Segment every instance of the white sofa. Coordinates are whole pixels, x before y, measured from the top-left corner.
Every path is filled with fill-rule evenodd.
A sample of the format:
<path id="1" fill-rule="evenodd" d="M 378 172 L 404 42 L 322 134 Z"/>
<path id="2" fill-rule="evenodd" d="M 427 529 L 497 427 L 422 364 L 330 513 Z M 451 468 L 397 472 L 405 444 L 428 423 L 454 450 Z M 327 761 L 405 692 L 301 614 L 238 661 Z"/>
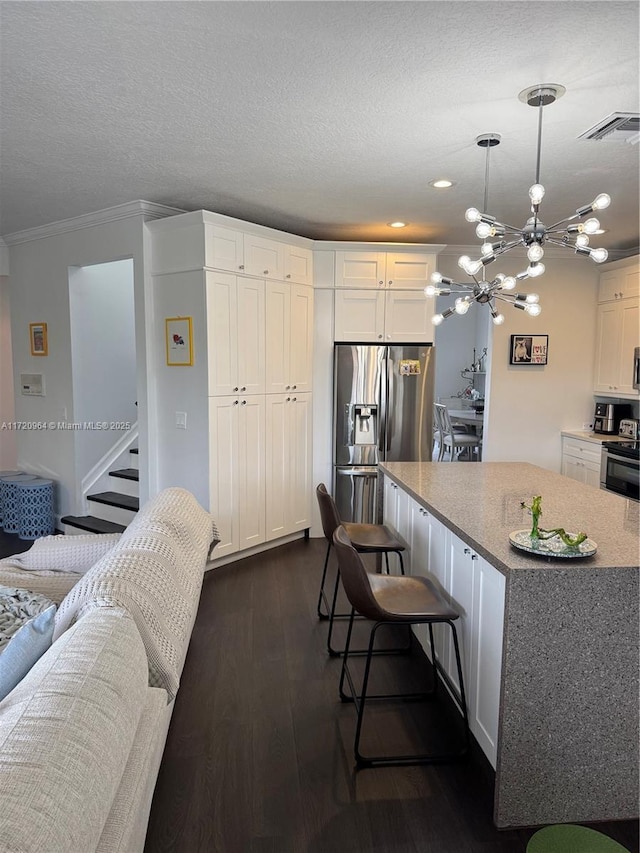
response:
<path id="1" fill-rule="evenodd" d="M 21 585 L 59 602 L 53 644 L 0 704 L 0 853 L 120 853 L 143 850 L 151 801 L 197 608 L 205 566 L 218 539 L 214 521 L 185 489 L 166 489 L 144 506 L 118 541 L 105 543 L 106 553 L 83 574 L 58 571 L 62 566 L 38 563 L 38 569 L 20 567 L 20 560 L 0 563 L 0 585 Z M 61 549 L 90 547 L 86 537 L 69 537 L 61 543 L 51 541 L 52 560 L 60 559 Z M 41 562 L 46 542 L 37 557 Z"/>

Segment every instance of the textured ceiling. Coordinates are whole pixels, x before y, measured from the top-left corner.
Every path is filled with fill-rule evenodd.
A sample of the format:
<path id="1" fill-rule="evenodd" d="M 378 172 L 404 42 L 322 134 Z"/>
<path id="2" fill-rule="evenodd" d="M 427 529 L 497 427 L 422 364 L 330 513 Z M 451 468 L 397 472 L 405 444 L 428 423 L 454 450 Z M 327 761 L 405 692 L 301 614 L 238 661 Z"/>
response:
<path id="1" fill-rule="evenodd" d="M 559 220 L 604 190 L 614 199 L 600 219 L 608 231 L 597 244 L 623 252 L 638 246 L 639 146 L 620 141 L 587 142 L 576 137 L 613 111 L 639 111 L 638 2 L 498 2 L 156 2 L 0 2 L 1 47 L 0 234 L 10 233 L 142 198 L 189 210 L 203 208 L 319 239 L 356 239 L 467 244 L 476 242 L 473 228 L 463 217 L 468 205 L 483 206 L 485 154 L 474 142 L 479 133 L 499 132 L 503 143 L 491 153 L 488 211 L 519 227 L 528 218 L 528 187 L 534 182 L 538 111 L 518 101 L 519 91 L 539 83 L 560 83 L 568 89 L 564 97 L 544 110 L 541 180 L 548 190 L 542 208 L 544 222 Z M 435 191 L 427 182 L 444 175 L 457 183 L 450 191 Z M 386 223 L 400 218 L 411 224 L 403 230 L 390 229 Z"/>

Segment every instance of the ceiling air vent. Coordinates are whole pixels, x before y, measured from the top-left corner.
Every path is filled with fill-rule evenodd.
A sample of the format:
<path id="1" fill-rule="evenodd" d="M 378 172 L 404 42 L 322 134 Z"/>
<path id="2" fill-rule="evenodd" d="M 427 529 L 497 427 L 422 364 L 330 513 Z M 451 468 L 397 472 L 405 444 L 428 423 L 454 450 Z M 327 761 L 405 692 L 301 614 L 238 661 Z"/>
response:
<path id="1" fill-rule="evenodd" d="M 628 112 L 614 112 L 580 135 L 578 139 L 595 140 L 601 140 L 605 138 L 612 140 L 623 140 L 633 144 L 640 142 L 640 114 Z"/>

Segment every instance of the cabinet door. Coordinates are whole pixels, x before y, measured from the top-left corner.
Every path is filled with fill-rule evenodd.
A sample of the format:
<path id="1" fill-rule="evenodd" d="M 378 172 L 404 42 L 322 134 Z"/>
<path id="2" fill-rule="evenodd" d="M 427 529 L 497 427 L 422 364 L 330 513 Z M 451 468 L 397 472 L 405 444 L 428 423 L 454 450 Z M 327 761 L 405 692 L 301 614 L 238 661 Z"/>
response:
<path id="1" fill-rule="evenodd" d="M 398 505 L 398 487 L 389 477 L 385 476 L 383 488 L 383 524 L 387 526 L 393 533 L 397 533 Z"/>
<path id="2" fill-rule="evenodd" d="M 244 237 L 243 232 L 215 225 L 207 224 L 205 228 L 205 265 L 216 269 L 237 272 L 244 270 Z"/>
<path id="3" fill-rule="evenodd" d="M 226 273 L 206 272 L 206 292 L 208 352 L 209 396 L 230 395 L 238 391 L 237 336 L 237 287 L 236 276 Z"/>
<path id="4" fill-rule="evenodd" d="M 452 602 L 460 614 L 459 619 L 455 621 L 462 662 L 462 668 L 465 685 L 469 685 L 469 674 L 471 670 L 471 654 L 473 630 L 473 606 L 475 573 L 474 566 L 478 559 L 466 545 L 455 535 L 450 536 L 450 550 L 448 589 Z M 452 640 L 449 644 L 449 652 L 445 669 L 455 687 L 459 689 L 459 685 L 454 646 Z M 450 633 L 450 628 L 445 629 Z"/>
<path id="5" fill-rule="evenodd" d="M 385 271 L 386 265 L 386 254 L 382 252 L 335 252 L 335 286 L 350 288 L 384 288 L 386 277 Z"/>
<path id="6" fill-rule="evenodd" d="M 594 392 L 613 392 L 618 381 L 621 356 L 621 346 L 619 304 L 613 302 L 600 305 L 597 311 L 596 353 L 594 385 Z"/>
<path id="7" fill-rule="evenodd" d="M 234 462 L 237 470 L 238 494 L 235 510 L 238 516 L 239 546 L 240 550 L 257 545 L 265 541 L 265 490 L 264 486 L 265 468 L 265 412 L 264 395 L 239 397 L 237 408 L 238 414 L 238 429 L 237 452 Z"/>
<path id="8" fill-rule="evenodd" d="M 636 297 L 640 295 L 640 271 L 637 260 L 631 268 L 623 268 L 602 273 L 600 277 L 598 300 L 602 302 Z"/>
<path id="9" fill-rule="evenodd" d="M 593 486 L 596 488 L 600 488 L 600 465 L 586 460 L 583 464 L 584 476 L 584 482 L 589 485 Z"/>
<path id="10" fill-rule="evenodd" d="M 265 389 L 265 283 L 261 280 L 237 277 L 237 357 L 238 373 L 237 377 L 240 393 L 253 394 L 263 393 Z"/>
<path id="11" fill-rule="evenodd" d="M 238 410 L 239 403 L 237 397 L 215 397 L 209 399 L 210 469 L 210 511 L 219 530 L 220 541 L 215 550 L 216 559 L 235 553 L 239 548 L 239 529 L 237 513 L 239 481 L 236 462 L 237 458 Z"/>
<path id="12" fill-rule="evenodd" d="M 561 472 L 563 475 L 583 483 L 586 482 L 586 470 L 584 462 L 570 455 L 564 454 L 562 458 L 562 465 Z"/>
<path id="13" fill-rule="evenodd" d="M 290 457 L 289 458 L 288 415 L 290 395 L 286 394 L 267 395 L 266 400 L 265 425 L 266 451 L 265 459 L 266 497 L 266 540 L 269 541 L 285 535 L 288 531 L 289 483 Z"/>
<path id="14" fill-rule="evenodd" d="M 395 253 L 386 253 L 386 286 L 395 288 L 423 290 L 430 282 L 431 275 L 434 271 L 435 261 L 434 256 L 429 254 Z"/>
<path id="15" fill-rule="evenodd" d="M 381 343 L 384 337 L 385 292 L 381 291 L 377 292 L 364 290 L 349 290 L 335 293 L 335 341 Z"/>
<path id="16" fill-rule="evenodd" d="M 301 247 L 289 245 L 285 245 L 284 249 L 285 253 L 284 260 L 284 276 L 285 280 L 302 284 L 309 285 L 313 285 L 313 254 L 311 250 Z"/>
<path id="17" fill-rule="evenodd" d="M 635 298 L 621 300 L 617 306 L 620 314 L 620 361 L 617 379 L 617 389 L 618 393 L 638 395 L 633 386 L 634 348 L 640 346 L 640 299 Z"/>
<path id="18" fill-rule="evenodd" d="M 433 300 L 427 299 L 422 291 L 386 291 L 385 296 L 385 317 L 384 342 L 423 343 L 434 341 L 434 329 L 431 319 L 433 315 Z"/>
<path id="19" fill-rule="evenodd" d="M 288 380 L 292 390 L 298 392 L 306 392 L 312 389 L 313 353 L 314 332 L 313 317 L 314 293 L 312 287 L 292 283 L 290 287 L 290 338 Z"/>
<path id="20" fill-rule="evenodd" d="M 474 564 L 473 634 L 471 672 L 467 684 L 468 701 L 471 730 L 494 768 L 496 767 L 503 638 L 506 578 L 500 572 L 479 556 Z"/>
<path id="21" fill-rule="evenodd" d="M 290 311 L 290 285 L 283 282 L 266 282 L 266 370 L 265 387 L 267 393 L 283 393 L 289 389 L 290 337 L 291 320 Z"/>
<path id="22" fill-rule="evenodd" d="M 280 280 L 284 280 L 284 256 L 285 244 L 272 240 L 245 234 L 244 239 L 244 254 L 245 272 L 250 275 Z"/>
<path id="23" fill-rule="evenodd" d="M 304 530 L 311 526 L 311 497 L 313 493 L 312 474 L 312 395 L 307 393 L 293 395 L 288 405 L 289 451 L 289 532 Z"/>

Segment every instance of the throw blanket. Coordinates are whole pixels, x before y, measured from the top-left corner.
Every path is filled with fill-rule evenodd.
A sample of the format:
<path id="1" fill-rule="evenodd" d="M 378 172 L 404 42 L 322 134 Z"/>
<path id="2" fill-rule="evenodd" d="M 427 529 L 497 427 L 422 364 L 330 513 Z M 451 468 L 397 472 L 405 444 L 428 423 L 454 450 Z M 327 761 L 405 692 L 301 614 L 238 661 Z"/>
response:
<path id="1" fill-rule="evenodd" d="M 198 503 L 193 495 L 184 489 L 171 488 L 163 491 L 144 506 L 116 545 L 83 576 L 68 594 L 57 612 L 54 640 L 86 612 L 96 606 L 124 606 L 132 616 L 142 637 L 148 657 L 150 685 L 165 688 L 169 703 L 176 695 L 183 662 L 198 603 L 205 565 L 219 537 L 213 518 Z"/>
<path id="2" fill-rule="evenodd" d="M 31 619 L 51 606 L 52 602 L 43 595 L 33 593 L 24 589 L 0 586 L 0 654 L 19 628 Z"/>

